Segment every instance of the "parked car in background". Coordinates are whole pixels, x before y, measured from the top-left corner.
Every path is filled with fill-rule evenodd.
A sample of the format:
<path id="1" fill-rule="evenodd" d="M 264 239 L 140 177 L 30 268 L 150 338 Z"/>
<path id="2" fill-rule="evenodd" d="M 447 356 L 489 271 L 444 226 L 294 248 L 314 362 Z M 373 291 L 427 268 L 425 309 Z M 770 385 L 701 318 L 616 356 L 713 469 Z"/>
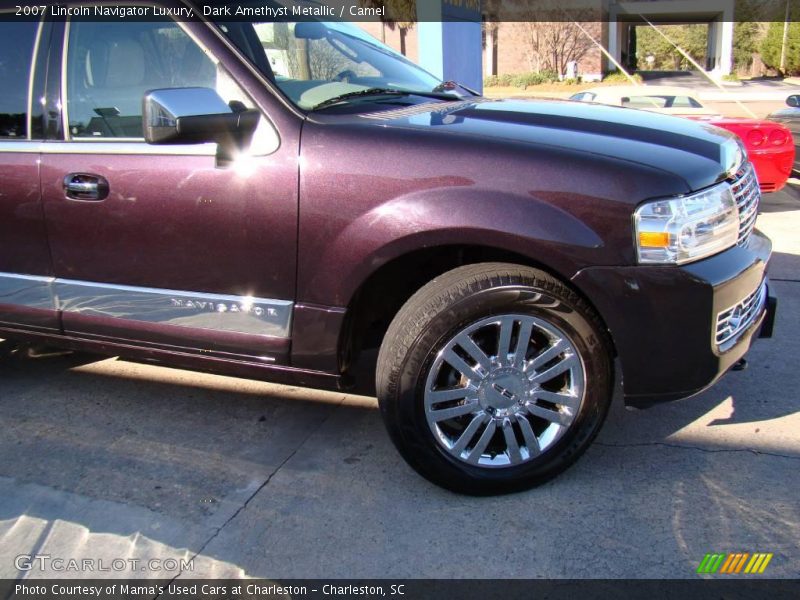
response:
<path id="1" fill-rule="evenodd" d="M 775 192 L 783 188 L 790 175 L 796 155 L 795 147 L 797 132 L 794 139 L 790 129 L 771 119 L 727 118 L 704 106 L 696 98 L 690 89 L 676 87 L 643 85 L 639 86 L 620 86 L 598 87 L 572 95 L 571 100 L 599 103 L 651 111 L 703 121 L 733 132 L 744 141 L 749 157 L 756 170 L 762 192 Z"/>
<path id="2" fill-rule="evenodd" d="M 629 404 L 641 405 L 690 396 L 712 385 L 743 357 L 757 337 L 769 337 L 775 312 L 767 275 L 772 243 L 754 227 L 760 200 L 759 185 L 739 139 L 725 130 L 669 116 L 573 102 L 496 100 L 441 91 L 452 88 L 352 25 L 336 23 L 153 21 L 0 23 L 0 66 L 10 58 L 24 61 L 7 72 L 0 98 L 7 125 L 0 140 L 0 337 L 297 385 L 375 392 L 385 425 L 400 454 L 423 476 L 452 490 L 477 494 L 508 492 L 543 483 L 568 467 L 590 446 L 606 416 L 618 380 Z M 183 2 L 154 0 L 171 8 Z"/>
<path id="3" fill-rule="evenodd" d="M 771 114 L 767 117 L 772 121 L 782 123 L 790 129 L 794 139 L 795 149 L 794 170 L 800 172 L 800 94 L 796 94 L 788 97 L 786 101 L 787 107 Z"/>

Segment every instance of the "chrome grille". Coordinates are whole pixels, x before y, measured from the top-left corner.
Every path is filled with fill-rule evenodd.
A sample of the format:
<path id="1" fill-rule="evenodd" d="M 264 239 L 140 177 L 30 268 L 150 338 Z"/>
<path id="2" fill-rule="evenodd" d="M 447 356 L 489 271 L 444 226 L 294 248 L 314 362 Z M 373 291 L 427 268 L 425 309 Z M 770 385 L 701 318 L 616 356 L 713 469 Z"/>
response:
<path id="1" fill-rule="evenodd" d="M 739 227 L 738 242 L 740 246 L 746 244 L 755 225 L 761 196 L 760 190 L 755 171 L 751 163 L 747 162 L 738 172 L 731 183 L 733 194 L 737 204 L 739 213 Z"/>
<path id="2" fill-rule="evenodd" d="M 765 279 L 761 284 L 751 293 L 737 304 L 718 314 L 716 322 L 716 335 L 715 339 L 719 350 L 724 351 L 730 348 L 738 341 L 739 335 L 749 327 L 761 313 L 766 303 L 767 287 Z"/>

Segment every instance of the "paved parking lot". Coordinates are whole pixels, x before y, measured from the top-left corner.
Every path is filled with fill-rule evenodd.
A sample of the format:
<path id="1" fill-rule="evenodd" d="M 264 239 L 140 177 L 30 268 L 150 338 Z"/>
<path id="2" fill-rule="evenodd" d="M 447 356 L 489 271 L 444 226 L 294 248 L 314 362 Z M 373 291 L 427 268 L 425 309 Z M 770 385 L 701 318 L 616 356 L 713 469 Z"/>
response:
<path id="1" fill-rule="evenodd" d="M 75 356 L 0 360 L 0 578 L 20 576 L 18 554 L 101 559 L 162 559 L 161 569 L 104 572 L 118 576 L 406 577 L 693 577 L 700 559 L 708 552 L 773 552 L 767 574 L 776 577 L 800 577 L 800 310 L 800 184 L 787 191 L 766 197 L 759 226 L 774 238 L 773 289 L 780 299 L 775 339 L 758 343 L 749 355 L 749 370 L 728 374 L 716 388 L 695 398 L 641 411 L 627 411 L 617 401 L 597 442 L 574 467 L 551 483 L 526 493 L 496 498 L 469 498 L 448 493 L 419 478 L 396 454 L 383 429 L 374 399 L 293 388 L 132 363 Z M 193 571 L 163 559 L 195 557 Z M 29 576 L 81 574 L 36 568 Z"/>

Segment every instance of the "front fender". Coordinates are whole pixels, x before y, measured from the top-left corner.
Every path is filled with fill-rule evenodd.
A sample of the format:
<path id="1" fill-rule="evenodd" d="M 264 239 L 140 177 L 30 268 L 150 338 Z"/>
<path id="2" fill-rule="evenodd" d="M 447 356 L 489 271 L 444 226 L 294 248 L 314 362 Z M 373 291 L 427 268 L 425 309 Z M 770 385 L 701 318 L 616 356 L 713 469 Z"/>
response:
<path id="1" fill-rule="evenodd" d="M 470 245 L 488 247 L 520 254 L 547 266 L 567 280 L 587 264 L 619 264 L 624 258 L 610 249 L 599 234 L 574 215 L 536 194 L 520 195 L 464 186 L 415 191 L 374 206 L 351 220 L 342 223 L 341 229 L 336 228 L 337 219 L 332 216 L 322 235 L 302 237 L 307 252 L 300 252 L 298 301 L 333 306 L 346 306 L 355 292 L 370 275 L 389 262 L 408 253 L 430 247 L 456 245 Z"/>

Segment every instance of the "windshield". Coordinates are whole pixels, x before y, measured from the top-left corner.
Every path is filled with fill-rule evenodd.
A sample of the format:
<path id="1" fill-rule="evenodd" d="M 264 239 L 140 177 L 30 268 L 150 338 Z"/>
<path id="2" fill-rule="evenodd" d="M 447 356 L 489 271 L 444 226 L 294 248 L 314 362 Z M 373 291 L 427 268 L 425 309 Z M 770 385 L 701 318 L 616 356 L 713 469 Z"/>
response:
<path id="1" fill-rule="evenodd" d="M 419 92 L 430 92 L 442 82 L 369 35 L 355 24 L 326 22 L 268 22 L 238 23 L 219 23 L 219 27 L 233 43 L 299 107 L 308 110 L 327 105 L 329 101 L 342 96 L 353 101 L 366 96 L 353 93 L 377 89 Z"/>

